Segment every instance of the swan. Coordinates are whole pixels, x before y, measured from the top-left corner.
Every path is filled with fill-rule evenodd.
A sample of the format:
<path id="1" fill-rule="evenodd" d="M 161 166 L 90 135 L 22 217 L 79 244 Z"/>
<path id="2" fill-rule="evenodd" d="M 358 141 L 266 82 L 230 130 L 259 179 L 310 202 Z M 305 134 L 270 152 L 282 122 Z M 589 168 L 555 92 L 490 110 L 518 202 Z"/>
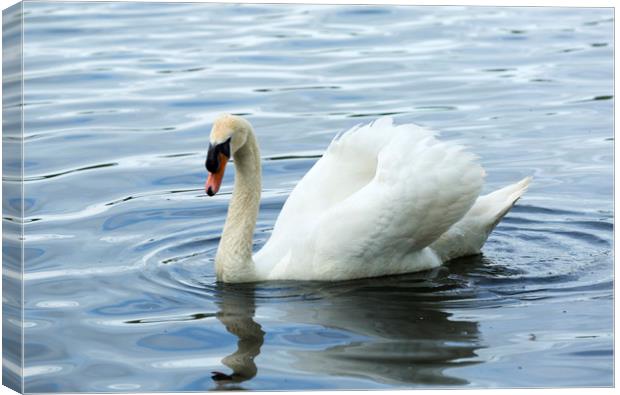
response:
<path id="1" fill-rule="evenodd" d="M 369 124 L 356 126 L 334 138 L 323 155 L 294 188 L 281 210 L 269 239 L 263 247 L 253 255 L 252 240 L 258 214 L 261 195 L 261 159 L 256 135 L 249 121 L 239 116 L 224 114 L 213 122 L 205 164 L 208 174 L 205 190 L 210 197 L 218 193 L 228 160 L 234 159 L 235 177 L 233 192 L 215 260 L 216 277 L 219 282 L 235 283 L 271 280 L 321 280 L 333 281 L 401 274 L 431 269 L 457 257 L 477 254 L 493 229 L 526 190 L 532 178 L 528 176 L 521 181 L 480 197 L 485 172 L 474 155 L 465 151 L 462 146 L 438 140 L 434 131 L 414 124 L 395 125 L 390 117 L 382 117 Z"/>

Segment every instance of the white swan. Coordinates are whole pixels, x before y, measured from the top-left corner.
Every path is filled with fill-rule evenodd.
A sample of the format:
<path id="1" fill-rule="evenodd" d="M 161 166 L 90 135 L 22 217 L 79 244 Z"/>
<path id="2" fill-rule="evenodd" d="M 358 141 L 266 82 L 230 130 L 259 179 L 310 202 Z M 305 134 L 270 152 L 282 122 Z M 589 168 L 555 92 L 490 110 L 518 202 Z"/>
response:
<path id="1" fill-rule="evenodd" d="M 463 151 L 463 147 L 436 140 L 434 131 L 412 124 L 394 125 L 390 117 L 381 118 L 370 124 L 355 127 L 333 140 L 324 154 L 294 188 L 277 219 L 271 237 L 261 250 L 252 257 L 252 238 L 257 218 L 261 193 L 261 164 L 258 144 L 252 127 L 248 121 L 238 116 L 223 115 L 213 123 L 206 166 L 209 173 L 205 188 L 208 195 L 213 196 L 219 190 L 227 160 L 233 156 L 236 171 L 234 189 L 215 262 L 217 281 L 242 282 L 283 279 L 300 280 L 342 280 L 412 272 L 433 268 L 453 258 L 479 253 L 490 232 L 526 190 L 531 177 L 479 198 L 485 172 L 472 154 Z"/>

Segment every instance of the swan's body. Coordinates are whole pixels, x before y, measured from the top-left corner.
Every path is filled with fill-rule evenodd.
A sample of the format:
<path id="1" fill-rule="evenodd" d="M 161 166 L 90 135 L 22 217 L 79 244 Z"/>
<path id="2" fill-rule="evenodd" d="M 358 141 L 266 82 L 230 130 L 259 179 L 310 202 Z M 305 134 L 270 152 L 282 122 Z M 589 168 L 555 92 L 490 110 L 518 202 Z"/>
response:
<path id="1" fill-rule="evenodd" d="M 463 151 L 462 147 L 437 140 L 433 131 L 411 124 L 394 126 L 390 118 L 382 118 L 368 125 L 353 128 L 332 142 L 325 153 L 295 187 L 282 209 L 268 243 L 252 257 L 252 237 L 258 212 L 261 183 L 259 148 L 252 128 L 244 118 L 227 115 L 216 120 L 211 135 L 209 179 L 206 188 L 210 195 L 218 191 L 227 155 L 218 154 L 224 164 L 217 163 L 218 151 L 229 149 L 235 161 L 236 174 L 234 191 L 216 259 L 217 280 L 228 282 L 241 282 L 282 279 L 301 280 L 342 280 L 412 272 L 433 268 L 451 259 L 479 253 L 490 232 L 526 190 L 530 178 L 479 198 L 485 171 L 477 164 L 474 156 Z"/>

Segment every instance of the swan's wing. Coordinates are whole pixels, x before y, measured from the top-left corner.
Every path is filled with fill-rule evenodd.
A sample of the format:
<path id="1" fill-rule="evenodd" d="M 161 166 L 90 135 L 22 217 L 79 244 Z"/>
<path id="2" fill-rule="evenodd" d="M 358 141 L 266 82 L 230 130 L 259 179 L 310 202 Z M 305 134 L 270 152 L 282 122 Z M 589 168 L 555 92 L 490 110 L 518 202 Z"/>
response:
<path id="1" fill-rule="evenodd" d="M 481 189 L 484 172 L 473 155 L 463 152 L 462 147 L 438 141 L 430 130 L 412 124 L 393 126 L 391 118 L 382 118 L 368 125 L 354 128 L 332 142 L 324 155 L 298 184 L 287 201 L 277 221 L 271 238 L 262 252 L 268 258 L 282 263 L 278 270 L 290 271 L 295 262 L 313 262 L 314 268 L 305 267 L 304 270 L 326 270 L 337 261 L 350 260 L 352 265 L 360 263 L 377 265 L 379 260 L 385 263 L 387 256 L 402 257 L 429 245 L 464 215 L 473 204 Z"/>
<path id="2" fill-rule="evenodd" d="M 307 247 L 309 234 L 314 232 L 322 215 L 331 207 L 358 191 L 375 177 L 378 151 L 392 138 L 391 131 L 392 119 L 382 118 L 370 124 L 356 126 L 343 133 L 338 134 L 332 141 L 322 156 L 295 186 L 282 208 L 274 226 L 271 236 L 266 244 L 254 257 L 258 272 L 267 273 L 272 266 L 286 257 L 290 257 L 291 251 L 299 251 Z"/>

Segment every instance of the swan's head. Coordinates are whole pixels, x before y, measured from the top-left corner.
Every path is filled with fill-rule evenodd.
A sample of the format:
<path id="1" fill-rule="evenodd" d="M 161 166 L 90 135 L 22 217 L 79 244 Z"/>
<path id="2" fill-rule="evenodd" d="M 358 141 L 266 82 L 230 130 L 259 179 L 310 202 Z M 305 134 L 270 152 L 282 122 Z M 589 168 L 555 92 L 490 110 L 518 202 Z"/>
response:
<path id="1" fill-rule="evenodd" d="M 208 178 L 205 187 L 206 193 L 210 196 L 215 195 L 219 190 L 223 178 L 226 165 L 228 161 L 239 149 L 245 145 L 248 135 L 251 130 L 251 126 L 248 121 L 238 116 L 226 114 L 219 117 L 214 121 L 210 136 L 210 141 L 207 155 L 205 165 L 208 172 Z"/>

